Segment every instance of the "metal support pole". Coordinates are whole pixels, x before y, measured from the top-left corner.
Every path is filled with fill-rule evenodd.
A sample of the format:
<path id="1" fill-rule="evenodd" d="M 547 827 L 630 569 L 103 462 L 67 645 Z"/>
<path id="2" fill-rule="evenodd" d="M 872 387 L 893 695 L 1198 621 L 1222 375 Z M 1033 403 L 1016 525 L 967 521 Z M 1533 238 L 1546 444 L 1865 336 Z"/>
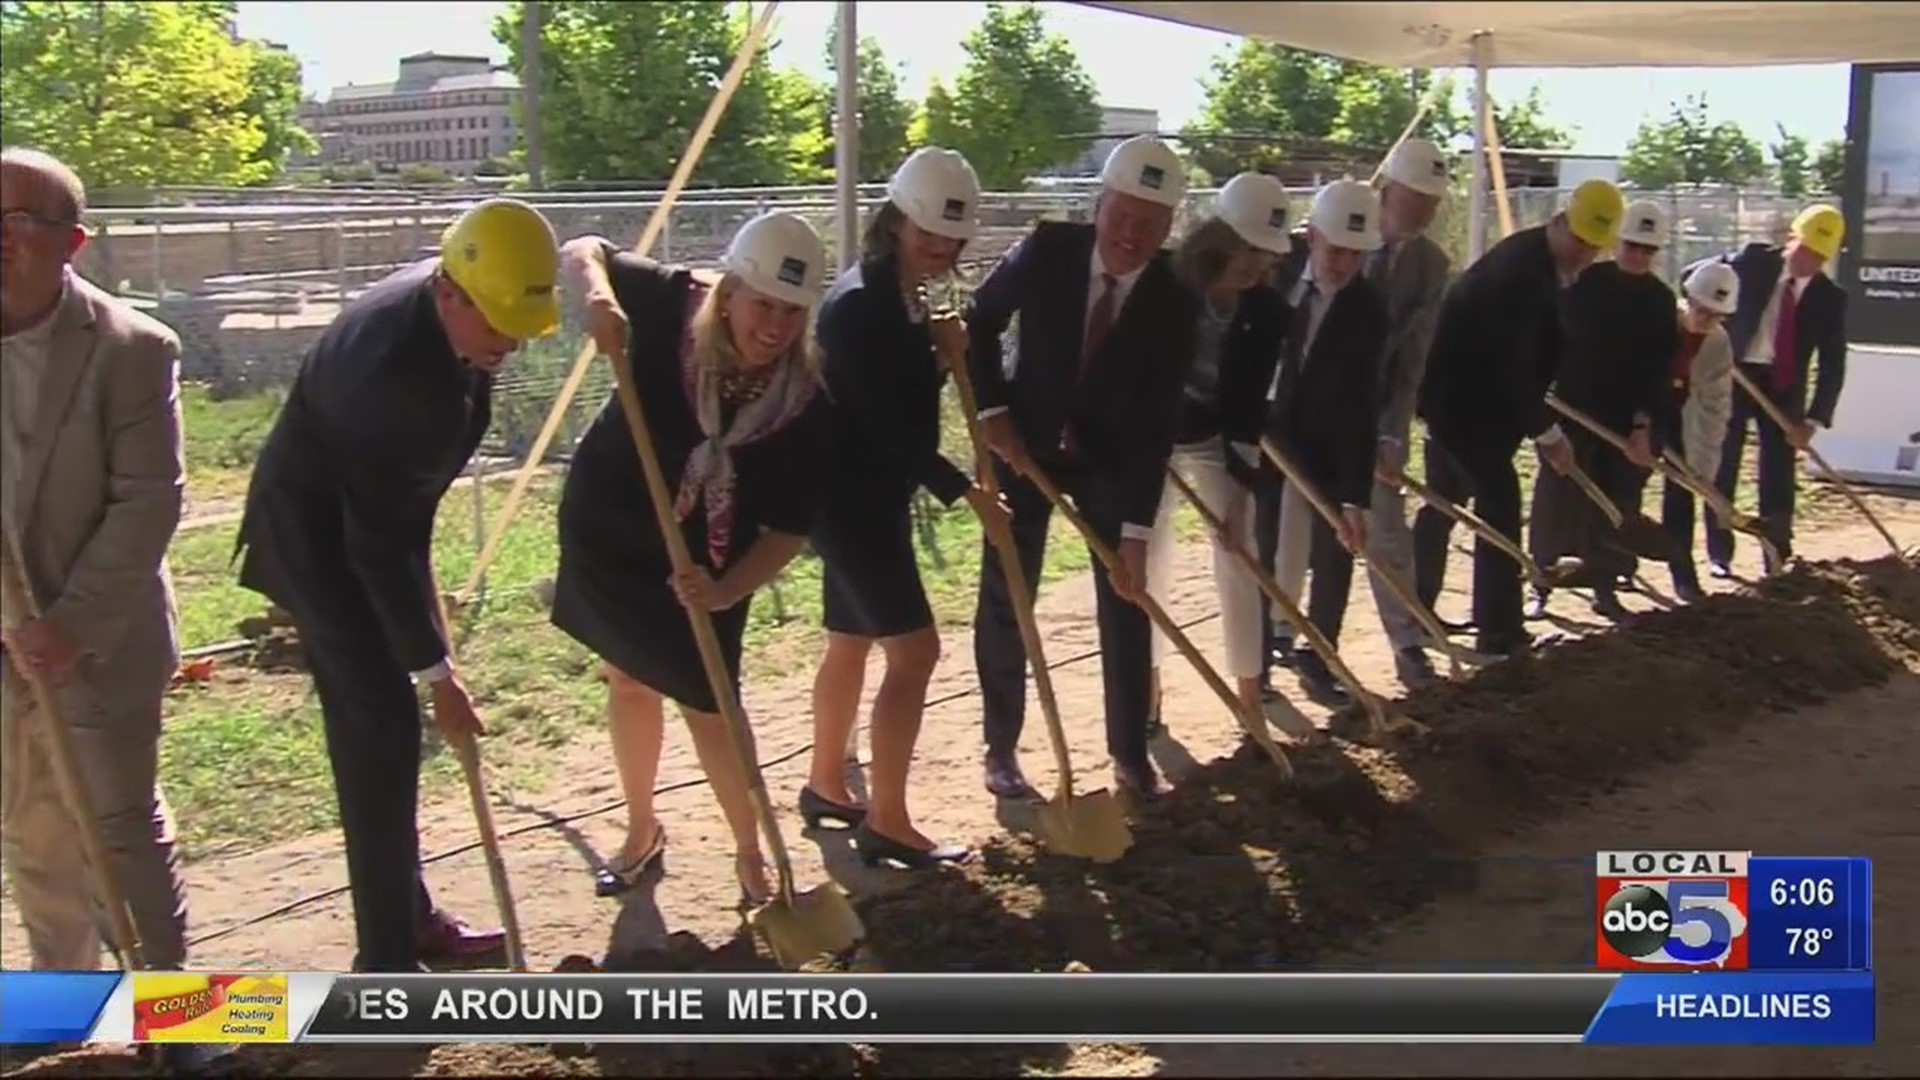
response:
<path id="1" fill-rule="evenodd" d="M 525 158 L 529 188 L 534 191 L 544 190 L 544 161 L 541 88 L 542 3 L 538 0 L 525 0 L 520 47 L 522 59 L 522 131 L 526 147 Z"/>
<path id="2" fill-rule="evenodd" d="M 836 61 L 837 71 L 837 97 L 835 114 L 837 235 L 839 268 L 844 271 L 857 261 L 859 245 L 859 129 L 858 42 L 855 0 L 839 0 L 838 12 Z"/>
<path id="3" fill-rule="evenodd" d="M 1488 89 L 1488 50 L 1490 34 L 1482 32 L 1474 35 L 1471 41 L 1472 62 L 1474 69 L 1472 154 L 1473 166 L 1470 173 L 1468 260 L 1469 264 L 1477 260 L 1487 249 L 1487 208 L 1489 188 L 1489 166 L 1486 134 L 1491 106 Z"/>

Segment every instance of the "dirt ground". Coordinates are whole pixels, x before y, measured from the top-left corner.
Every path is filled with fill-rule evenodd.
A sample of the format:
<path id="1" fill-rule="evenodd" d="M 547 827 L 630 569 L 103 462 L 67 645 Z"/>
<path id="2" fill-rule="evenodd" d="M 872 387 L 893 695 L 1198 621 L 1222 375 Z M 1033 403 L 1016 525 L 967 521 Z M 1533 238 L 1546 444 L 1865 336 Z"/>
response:
<path id="1" fill-rule="evenodd" d="M 1135 849 L 1121 862 L 1099 868 L 1043 854 L 980 787 L 978 707 L 966 634 L 950 634 L 915 768 L 915 808 L 928 834 L 983 843 L 968 867 L 916 875 L 862 868 L 838 831 L 802 838 L 792 796 L 806 773 L 808 677 L 748 688 L 763 760 L 806 887 L 830 875 L 858 898 L 869 941 L 843 964 L 882 970 L 1242 970 L 1268 968 L 1579 968 L 1592 949 L 1585 890 L 1594 850 L 1638 845 L 1728 847 L 1770 854 L 1864 854 L 1874 858 L 1881 913 L 1920 902 L 1920 780 L 1920 576 L 1833 498 L 1806 506 L 1799 545 L 1808 565 L 1762 585 L 1711 582 L 1708 603 L 1673 609 L 1660 571 L 1653 591 L 1625 598 L 1637 615 L 1611 633 L 1578 594 L 1557 595 L 1549 632 L 1567 637 L 1543 654 L 1412 695 L 1398 687 L 1364 576 L 1358 574 L 1341 652 L 1363 681 L 1433 728 L 1430 738 L 1376 750 L 1342 739 L 1290 744 L 1300 781 L 1284 788 L 1266 760 L 1238 747 L 1238 730 L 1202 681 L 1177 658 L 1166 669 L 1168 737 L 1155 750 L 1181 790 L 1135 818 Z M 533 1047 L 247 1050 L 243 1066 L 308 1075 L 527 1073 L 601 1075 L 1245 1075 L 1287 1073 L 1887 1073 L 1911 1069 L 1920 1029 L 1895 1017 L 1920 1015 L 1913 931 L 1883 917 L 1875 966 L 1883 970 L 1880 1044 L 1871 1051 L 1610 1053 L 1521 1047 L 978 1047 L 614 1048 L 572 1057 Z M 663 766 L 659 808 L 672 836 L 663 879 L 619 902 L 594 899 L 589 867 L 622 833 L 614 768 L 603 743 L 573 745 L 562 791 L 494 793 L 530 960 L 540 970 L 582 951 L 619 967 L 763 965 L 739 934 L 729 843 L 682 733 L 674 733 Z M 326 833 L 190 868 L 196 966 L 342 970 L 352 955 L 352 926 L 337 835 Z M 1055 673 L 1082 788 L 1107 786 L 1090 581 L 1056 585 L 1040 603 L 1048 656 Z M 491 920 L 493 901 L 464 798 L 423 808 L 422 833 L 439 901 L 478 922 Z M 1208 657 L 1220 655 L 1207 552 L 1184 551 L 1171 607 Z M 23 1075 L 116 1075 L 131 1071 L 128 1055 L 104 1048 L 26 1063 Z M 1871 499 L 1903 545 L 1920 544 L 1920 503 Z M 1053 777 L 1036 708 L 1022 756 L 1043 791 Z M 1440 614 L 1463 617 L 1470 569 L 1456 553 Z M 1492 903 L 1507 913 L 1498 947 L 1466 926 Z M 1329 716 L 1304 698 L 1291 728 L 1328 726 Z M 11 931 L 0 944 L 8 967 L 22 965 L 25 944 Z M 1758 553 L 1743 549 L 1737 570 L 1758 575 Z"/>

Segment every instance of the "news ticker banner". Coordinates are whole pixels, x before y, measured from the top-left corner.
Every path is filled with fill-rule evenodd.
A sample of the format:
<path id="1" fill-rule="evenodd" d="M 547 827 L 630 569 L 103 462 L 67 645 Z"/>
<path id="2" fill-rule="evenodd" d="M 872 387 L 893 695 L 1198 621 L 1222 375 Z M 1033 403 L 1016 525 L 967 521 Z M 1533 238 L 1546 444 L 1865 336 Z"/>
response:
<path id="1" fill-rule="evenodd" d="M 1131 974 L 623 975 L 495 974 L 439 975 L 0 973 L 0 1042 L 401 1043 L 485 1042 L 874 1043 L 1011 1042 L 1557 1042 L 1620 1045 L 1866 1045 L 1875 1039 L 1875 986 L 1871 971 L 1513 974 Z"/>
<path id="2" fill-rule="evenodd" d="M 1872 862 L 1862 857 L 1756 857 L 1745 851 L 1610 851 L 1595 855 L 1595 967 L 1620 971 L 1862 971 L 1871 969 Z"/>

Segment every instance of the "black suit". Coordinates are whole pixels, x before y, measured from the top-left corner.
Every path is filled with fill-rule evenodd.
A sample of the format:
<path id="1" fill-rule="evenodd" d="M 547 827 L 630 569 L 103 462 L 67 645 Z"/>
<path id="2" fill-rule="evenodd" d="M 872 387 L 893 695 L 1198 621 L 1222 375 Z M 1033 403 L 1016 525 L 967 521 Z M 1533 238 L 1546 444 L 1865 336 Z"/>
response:
<path id="1" fill-rule="evenodd" d="M 1376 286 L 1359 274 L 1328 301 L 1317 333 L 1303 354 L 1312 308 L 1302 293 L 1292 312 L 1267 417 L 1266 432 L 1326 499 L 1338 505 L 1368 508 L 1372 495 L 1378 409 L 1378 370 L 1390 328 L 1387 304 Z M 1306 611 L 1314 625 L 1334 643 L 1339 638 L 1349 597 L 1354 561 L 1324 518 L 1314 515 L 1309 570 L 1313 578 Z M 1284 477 L 1267 461 L 1267 481 L 1260 486 L 1255 525 L 1264 565 L 1272 567 L 1278 544 Z M 1293 254 L 1279 268 L 1277 284 L 1291 301 L 1307 269 L 1305 237 L 1297 235 Z M 1263 596 L 1262 609 L 1270 640 L 1293 632 L 1272 626 L 1270 606 Z"/>
<path id="2" fill-rule="evenodd" d="M 1449 288 L 1444 298 L 1419 397 L 1419 415 L 1427 422 L 1426 484 L 1455 502 L 1470 499 L 1481 517 L 1517 543 L 1520 530 L 1520 489 L 1513 458 L 1524 441 L 1553 427 L 1544 395 L 1553 383 L 1564 338 L 1559 277 L 1544 225 L 1516 232 L 1493 247 Z M 1479 538 L 1474 551 L 1473 617 L 1485 646 L 1506 647 L 1524 635 L 1520 569 L 1502 550 Z M 1422 507 L 1414 522 L 1416 591 L 1430 609 L 1441 590 L 1452 519 L 1430 507 Z"/>
<path id="3" fill-rule="evenodd" d="M 1177 281 L 1165 252 L 1156 255 L 1135 280 L 1103 343 L 1080 375 L 1095 235 L 1089 224 L 1043 223 L 1001 260 L 972 296 L 967 313 L 970 376 L 983 414 L 1006 409 L 1035 463 L 1063 490 L 1106 543 L 1117 547 L 1125 528 L 1143 539 L 1150 535 L 1164 488 L 1199 309 L 1199 299 Z M 1145 612 L 1117 596 L 1097 559 L 1095 567 L 1109 751 L 1118 766 L 1147 768 L 1146 728 L 1150 710 L 1151 627 Z M 985 543 L 975 627 L 975 656 L 983 693 L 985 739 L 991 756 L 1010 758 L 1024 725 L 1026 656 L 996 548 Z M 1028 580 L 1037 585 L 1053 508 L 1037 488 L 994 462 L 1012 514 L 1012 530 Z M 1004 371 L 1001 337 L 1016 313 L 1019 317 L 1017 368 Z"/>
<path id="4" fill-rule="evenodd" d="M 1786 388 L 1775 387 L 1770 364 L 1744 362 L 1757 334 L 1774 335 L 1776 326 L 1760 324 L 1784 271 L 1785 255 L 1782 247 L 1753 243 L 1738 252 L 1708 260 L 1731 264 L 1740 282 L 1739 307 L 1724 323 L 1739 368 L 1788 418 L 1830 427 L 1844 382 L 1847 347 L 1845 323 L 1847 292 L 1822 272 L 1807 279 L 1798 294 L 1790 378 Z M 1759 432 L 1760 515 L 1779 521 L 1784 535 L 1790 540 L 1796 493 L 1797 454 L 1782 432 L 1744 389 L 1736 385 L 1716 486 L 1731 499 L 1736 487 L 1743 458 L 1748 424 L 1757 420 Z M 1731 561 L 1734 548 L 1733 532 L 1709 514 L 1707 540 L 1710 559 L 1724 565 Z M 1820 358 L 1809 403 L 1808 394 L 1815 352 Z M 1702 263 L 1687 267 L 1688 275 Z"/>
<path id="5" fill-rule="evenodd" d="M 244 553 L 239 581 L 287 610 L 295 621 L 320 700 L 338 794 L 355 913 L 360 969 L 393 970 L 417 967 L 416 925 L 432 907 L 420 872 L 416 818 L 422 723 L 411 675 L 446 659 L 429 557 L 438 502 L 478 447 L 490 420 L 491 378 L 469 368 L 452 352 L 431 296 L 436 259 L 394 273 L 348 305 L 310 351 L 256 462 L 238 542 Z"/>

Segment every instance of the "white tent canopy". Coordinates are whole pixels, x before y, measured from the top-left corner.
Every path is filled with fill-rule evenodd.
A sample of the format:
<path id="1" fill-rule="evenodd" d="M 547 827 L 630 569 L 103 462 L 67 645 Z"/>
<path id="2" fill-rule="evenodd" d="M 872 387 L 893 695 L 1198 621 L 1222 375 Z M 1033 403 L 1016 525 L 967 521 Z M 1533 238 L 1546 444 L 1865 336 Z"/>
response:
<path id="1" fill-rule="evenodd" d="M 1489 39 L 1485 65 L 1508 67 L 1743 66 L 1825 63 L 1879 63 L 1920 59 L 1920 2 L 1735 3 L 1706 0 L 1653 2 L 1119 2 L 1083 0 L 1089 5 L 1288 45 L 1350 59 L 1394 67 L 1452 67 L 1474 63 L 1473 40 L 1483 34 Z"/>

